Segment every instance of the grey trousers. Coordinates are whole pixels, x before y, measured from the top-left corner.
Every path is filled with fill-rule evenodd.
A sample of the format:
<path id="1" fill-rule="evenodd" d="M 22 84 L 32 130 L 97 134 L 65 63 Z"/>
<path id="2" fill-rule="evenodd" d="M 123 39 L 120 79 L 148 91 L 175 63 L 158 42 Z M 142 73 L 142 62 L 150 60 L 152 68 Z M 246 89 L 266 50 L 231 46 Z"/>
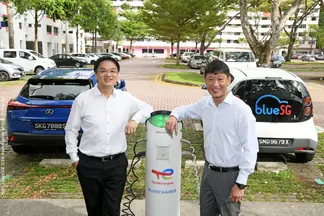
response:
<path id="1" fill-rule="evenodd" d="M 240 203 L 233 203 L 230 199 L 230 194 L 233 187 L 237 178 L 239 171 L 227 172 L 217 172 L 209 169 L 205 163 L 201 185 L 200 196 L 200 216 L 239 216 L 240 210 Z"/>

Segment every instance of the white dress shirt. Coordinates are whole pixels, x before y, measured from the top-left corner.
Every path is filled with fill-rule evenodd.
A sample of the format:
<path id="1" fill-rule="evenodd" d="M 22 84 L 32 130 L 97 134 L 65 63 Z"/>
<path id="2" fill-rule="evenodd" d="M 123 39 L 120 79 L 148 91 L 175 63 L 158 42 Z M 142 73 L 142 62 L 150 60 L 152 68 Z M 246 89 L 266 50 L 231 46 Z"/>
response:
<path id="1" fill-rule="evenodd" d="M 78 142 L 77 138 L 82 127 L 82 135 L 79 147 L 79 150 L 83 153 L 89 156 L 101 157 L 125 152 L 127 148 L 126 134 L 125 129 L 129 120 L 134 120 L 138 123 L 144 122 L 150 115 L 153 110 L 152 106 L 149 105 L 133 96 L 128 92 L 114 89 L 113 93 L 108 99 L 102 95 L 97 86 L 78 95 L 74 101 L 72 107 L 65 129 L 66 152 L 70 157 L 72 162 L 80 160 L 77 154 L 78 150 L 77 144 Z"/>
<path id="2" fill-rule="evenodd" d="M 240 171 L 236 182 L 242 184 L 246 184 L 249 175 L 254 172 L 257 156 L 259 149 L 256 133 L 256 120 L 250 108 L 246 103 L 229 92 L 223 102 L 217 107 L 213 101 L 211 96 L 204 97 L 203 99 L 193 104 L 182 106 L 173 110 L 171 114 L 175 116 L 180 121 L 185 118 L 202 119 L 203 123 L 204 143 L 205 156 L 207 161 L 214 166 L 223 167 L 228 167 L 239 166 Z"/>

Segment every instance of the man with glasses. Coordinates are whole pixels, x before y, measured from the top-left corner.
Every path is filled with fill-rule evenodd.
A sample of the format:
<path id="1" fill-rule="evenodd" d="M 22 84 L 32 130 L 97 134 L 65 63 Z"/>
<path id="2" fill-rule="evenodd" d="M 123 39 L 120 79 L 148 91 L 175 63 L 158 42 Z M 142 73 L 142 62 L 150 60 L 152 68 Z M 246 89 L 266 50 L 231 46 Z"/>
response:
<path id="1" fill-rule="evenodd" d="M 114 89 L 114 87 L 118 79 L 120 67 L 117 61 L 109 57 L 105 56 L 98 59 L 94 65 L 94 69 L 97 81 L 97 86 L 79 95 L 75 100 L 72 106 L 71 112 L 66 125 L 66 134 L 65 138 L 66 144 L 66 151 L 76 168 L 83 193 L 86 205 L 88 216 L 120 216 L 120 206 L 126 180 L 126 170 L 128 165 L 128 161 L 125 152 L 127 147 L 126 134 L 131 134 L 136 132 L 137 125 L 149 118 L 153 108 L 149 105 L 133 96 L 128 92 Z M 77 145 L 79 132 L 81 128 L 83 132 L 79 147 Z"/>

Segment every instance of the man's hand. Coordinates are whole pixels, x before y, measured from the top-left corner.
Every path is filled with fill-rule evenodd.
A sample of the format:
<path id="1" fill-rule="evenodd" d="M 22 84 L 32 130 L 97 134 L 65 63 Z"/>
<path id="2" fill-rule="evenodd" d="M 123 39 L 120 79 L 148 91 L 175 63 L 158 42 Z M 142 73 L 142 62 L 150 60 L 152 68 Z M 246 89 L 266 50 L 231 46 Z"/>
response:
<path id="1" fill-rule="evenodd" d="M 169 117 L 166 123 L 166 128 L 167 132 L 171 134 L 172 135 L 175 130 L 176 135 L 177 134 L 178 128 L 178 121 L 175 116 L 169 116 Z"/>
<path id="2" fill-rule="evenodd" d="M 231 191 L 230 198 L 232 201 L 233 202 L 237 203 L 242 201 L 244 194 L 244 189 L 241 189 L 235 184 L 232 189 Z"/>
<path id="3" fill-rule="evenodd" d="M 136 132 L 137 124 L 138 123 L 134 120 L 130 120 L 127 125 L 126 128 L 126 134 L 132 134 Z"/>
<path id="4" fill-rule="evenodd" d="M 72 164 L 75 168 L 76 167 L 78 166 L 79 161 L 77 161 Z"/>

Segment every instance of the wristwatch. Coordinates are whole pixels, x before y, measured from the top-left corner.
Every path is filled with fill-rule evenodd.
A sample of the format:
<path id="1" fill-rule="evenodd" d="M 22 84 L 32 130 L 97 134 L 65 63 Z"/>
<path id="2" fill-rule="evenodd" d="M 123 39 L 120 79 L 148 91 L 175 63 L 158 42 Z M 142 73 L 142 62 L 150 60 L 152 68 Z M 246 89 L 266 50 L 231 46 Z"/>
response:
<path id="1" fill-rule="evenodd" d="M 241 184 L 236 182 L 235 184 L 239 187 L 238 188 L 242 190 L 243 188 L 244 190 L 247 185 Z"/>

